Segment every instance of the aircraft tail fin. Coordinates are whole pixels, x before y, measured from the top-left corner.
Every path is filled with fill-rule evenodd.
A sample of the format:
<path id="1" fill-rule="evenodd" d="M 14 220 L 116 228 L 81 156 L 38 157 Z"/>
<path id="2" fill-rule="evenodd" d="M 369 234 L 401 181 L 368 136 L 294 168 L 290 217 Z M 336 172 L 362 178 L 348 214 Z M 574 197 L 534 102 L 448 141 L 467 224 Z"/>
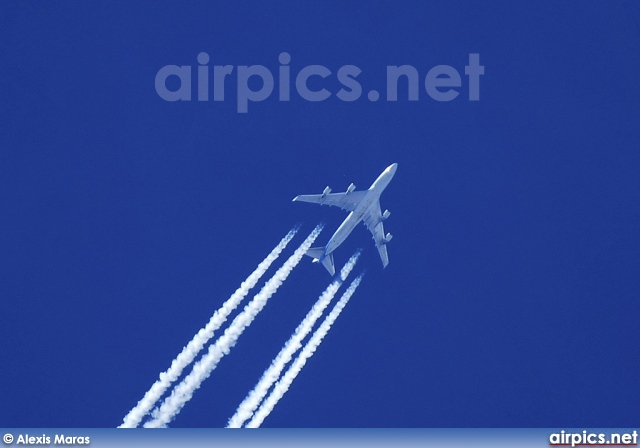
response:
<path id="1" fill-rule="evenodd" d="M 309 249 L 306 253 L 306 255 L 312 257 L 314 262 L 321 262 L 322 264 L 332 276 L 335 274 L 335 268 L 334 261 L 332 253 L 326 256 L 324 254 L 325 247 L 315 247 Z"/>

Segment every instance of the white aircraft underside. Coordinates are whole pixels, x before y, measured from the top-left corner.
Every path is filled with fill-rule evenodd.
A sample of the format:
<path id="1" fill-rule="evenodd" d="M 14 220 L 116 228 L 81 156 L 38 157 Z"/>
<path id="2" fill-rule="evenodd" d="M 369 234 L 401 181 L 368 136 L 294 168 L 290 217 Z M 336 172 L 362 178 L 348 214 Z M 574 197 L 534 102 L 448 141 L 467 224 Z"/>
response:
<path id="1" fill-rule="evenodd" d="M 373 236 L 374 241 L 384 268 L 388 265 L 389 260 L 386 245 L 392 238 L 391 234 L 384 235 L 383 221 L 389 217 L 390 213 L 387 209 L 383 214 L 380 207 L 380 196 L 395 174 L 397 167 L 396 162 L 384 170 L 368 190 L 356 191 L 353 183 L 348 187 L 346 192 L 340 193 L 332 193 L 330 188 L 326 187 L 322 194 L 296 196 L 292 201 L 308 202 L 339 207 L 350 212 L 346 218 L 333 235 L 325 247 L 313 247 L 306 254 L 314 258 L 314 262 L 321 262 L 331 275 L 335 275 L 335 266 L 333 260 L 333 253 L 346 239 L 357 225 L 363 221 Z"/>

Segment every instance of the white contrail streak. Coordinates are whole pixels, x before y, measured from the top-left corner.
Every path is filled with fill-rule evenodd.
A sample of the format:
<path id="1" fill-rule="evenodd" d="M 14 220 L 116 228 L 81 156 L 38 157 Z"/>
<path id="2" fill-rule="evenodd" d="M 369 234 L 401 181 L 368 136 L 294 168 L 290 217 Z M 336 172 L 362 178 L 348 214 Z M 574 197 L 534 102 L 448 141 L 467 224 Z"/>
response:
<path id="1" fill-rule="evenodd" d="M 201 328 L 191 341 L 184 347 L 181 353 L 173 360 L 169 369 L 159 374 L 159 378 L 146 393 L 138 403 L 125 417 L 119 428 L 132 428 L 137 427 L 143 418 L 160 398 L 169 386 L 179 378 L 182 372 L 195 358 L 205 345 L 212 337 L 215 331 L 225 322 L 229 315 L 240 303 L 278 257 L 298 231 L 299 225 L 290 231 L 247 278 L 222 306 L 214 313 L 205 327 Z"/>
<path id="2" fill-rule="evenodd" d="M 356 252 L 342 268 L 339 277 L 332 281 L 316 302 L 273 361 L 254 388 L 239 406 L 236 412 L 228 422 L 228 428 L 240 428 L 244 422 L 250 418 L 273 384 L 280 376 L 286 365 L 302 345 L 302 341 L 311 331 L 314 325 L 336 294 L 339 288 L 352 270 L 357 262 L 360 252 Z"/>
<path id="3" fill-rule="evenodd" d="M 269 299 L 278 289 L 311 246 L 322 230 L 323 225 L 318 225 L 295 252 L 263 287 L 257 295 L 247 304 L 242 312 L 237 316 L 219 339 L 209 347 L 208 351 L 194 366 L 192 370 L 164 401 L 161 406 L 152 412 L 153 420 L 145 423 L 143 427 L 165 427 L 180 411 L 193 394 L 216 367 L 222 357 L 226 355 L 235 344 L 242 333 L 251 323 L 259 312 L 263 309 Z"/>
<path id="4" fill-rule="evenodd" d="M 364 274 L 361 274 L 352 282 L 326 318 L 312 336 L 299 355 L 284 375 L 277 383 L 271 393 L 265 400 L 249 422 L 245 427 L 252 428 L 256 428 L 260 426 L 264 420 L 271 412 L 278 402 L 288 390 L 291 384 L 304 366 L 307 360 L 312 356 L 355 291 L 360 283 Z"/>

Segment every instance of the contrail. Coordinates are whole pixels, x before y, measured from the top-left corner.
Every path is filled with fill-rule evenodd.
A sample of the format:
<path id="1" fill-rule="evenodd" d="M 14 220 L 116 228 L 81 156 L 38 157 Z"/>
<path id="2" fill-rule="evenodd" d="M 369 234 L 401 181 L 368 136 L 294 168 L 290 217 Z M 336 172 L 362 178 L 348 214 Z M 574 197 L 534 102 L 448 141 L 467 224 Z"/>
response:
<path id="1" fill-rule="evenodd" d="M 300 226 L 296 226 L 290 231 L 247 278 L 222 306 L 214 313 L 205 327 L 201 328 L 191 341 L 184 347 L 181 353 L 173 360 L 169 369 L 159 374 L 159 378 L 146 393 L 138 403 L 124 418 L 119 428 L 133 428 L 138 426 L 140 422 L 153 406 L 158 401 L 169 386 L 179 378 L 184 368 L 188 366 L 225 321 L 229 315 L 240 303 L 278 257 L 298 231 Z"/>
<path id="2" fill-rule="evenodd" d="M 342 284 L 354 267 L 361 253 L 357 251 L 342 268 L 339 277 L 332 281 L 316 302 L 281 350 L 264 373 L 258 383 L 239 406 L 236 412 L 228 422 L 228 428 L 240 428 L 244 422 L 250 418 L 273 384 L 280 376 L 285 367 L 291 360 L 296 351 L 302 346 L 302 341 L 311 331 L 316 321 L 320 317 L 335 295 Z"/>
<path id="3" fill-rule="evenodd" d="M 271 412 L 277 403 L 288 390 L 291 384 L 304 366 L 306 362 L 313 354 L 322 341 L 337 318 L 359 285 L 364 275 L 364 273 L 355 278 L 352 282 L 326 318 L 312 336 L 299 355 L 287 371 L 275 386 L 272 392 L 265 400 L 249 422 L 245 427 L 252 428 L 256 428 L 260 426 L 264 420 Z"/>
<path id="4" fill-rule="evenodd" d="M 311 246 L 322 230 L 323 225 L 319 224 L 311 233 L 294 253 L 264 286 L 256 296 L 247 304 L 242 312 L 237 316 L 219 339 L 209 347 L 208 352 L 194 366 L 191 372 L 175 387 L 170 396 L 165 399 L 161 406 L 152 412 L 153 420 L 145 423 L 143 427 L 163 427 L 174 418 L 191 398 L 194 392 L 211 373 L 224 355 L 228 354 L 246 327 L 250 325 L 256 316 L 264 307 L 269 299 L 278 289 Z"/>

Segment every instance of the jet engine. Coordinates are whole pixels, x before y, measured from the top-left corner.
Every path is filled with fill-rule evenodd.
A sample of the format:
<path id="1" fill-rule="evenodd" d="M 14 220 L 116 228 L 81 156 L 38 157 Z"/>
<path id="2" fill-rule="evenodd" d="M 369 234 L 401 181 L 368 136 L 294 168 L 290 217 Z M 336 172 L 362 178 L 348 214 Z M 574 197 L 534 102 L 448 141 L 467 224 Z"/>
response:
<path id="1" fill-rule="evenodd" d="M 347 189 L 346 192 L 348 194 L 355 190 L 356 187 L 352 182 Z"/>
<path id="2" fill-rule="evenodd" d="M 328 185 L 323 191 L 321 198 L 322 196 L 323 198 L 332 191 L 331 190 L 331 189 Z"/>
<path id="3" fill-rule="evenodd" d="M 382 220 L 384 220 L 388 219 L 390 215 L 390 211 L 389 210 L 385 210 L 385 211 L 382 216 Z"/>
<path id="4" fill-rule="evenodd" d="M 384 242 L 385 244 L 389 243 L 392 239 L 393 237 L 391 233 L 387 233 L 385 237 L 385 241 Z"/>

